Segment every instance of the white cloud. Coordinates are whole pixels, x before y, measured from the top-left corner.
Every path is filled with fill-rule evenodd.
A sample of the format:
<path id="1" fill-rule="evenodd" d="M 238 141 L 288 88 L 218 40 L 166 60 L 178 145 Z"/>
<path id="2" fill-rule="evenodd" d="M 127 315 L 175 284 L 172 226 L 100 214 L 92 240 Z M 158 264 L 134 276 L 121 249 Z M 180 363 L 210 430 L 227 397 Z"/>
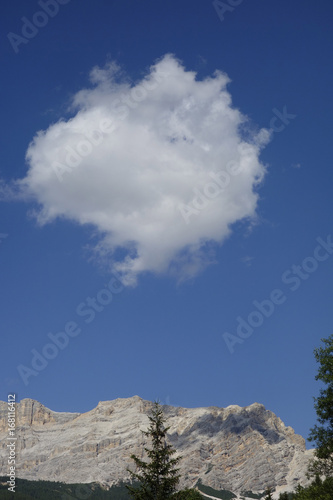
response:
<path id="1" fill-rule="evenodd" d="M 231 105 L 231 96 L 226 88 L 229 78 L 220 71 L 200 82 L 194 72 L 188 71 L 171 55 L 167 55 L 154 64 L 142 80 L 131 85 L 114 62 L 103 68 L 95 67 L 91 73 L 91 88 L 81 90 L 73 98 L 73 117 L 53 124 L 46 130 L 38 132 L 29 146 L 26 157 L 29 167 L 26 177 L 18 182 L 23 192 L 37 201 L 40 207 L 35 217 L 43 224 L 52 222 L 56 217 L 63 217 L 81 224 L 92 224 L 101 236 L 96 251 L 107 256 L 112 267 L 122 273 L 128 284 L 135 283 L 137 276 L 146 271 L 157 273 L 176 272 L 181 279 L 194 275 L 212 260 L 212 244 L 221 243 L 229 234 L 232 223 L 245 218 L 254 218 L 258 199 L 256 189 L 266 170 L 259 160 L 260 149 L 268 142 L 269 133 L 264 130 L 253 132 L 244 115 Z M 205 194 L 198 198 L 198 193 L 212 193 L 212 174 L 229 170 L 229 181 L 213 196 Z M 192 207 L 199 206 L 185 221 L 181 211 L 184 206 Z M 238 164 L 238 172 L 230 174 L 230 169 Z"/>

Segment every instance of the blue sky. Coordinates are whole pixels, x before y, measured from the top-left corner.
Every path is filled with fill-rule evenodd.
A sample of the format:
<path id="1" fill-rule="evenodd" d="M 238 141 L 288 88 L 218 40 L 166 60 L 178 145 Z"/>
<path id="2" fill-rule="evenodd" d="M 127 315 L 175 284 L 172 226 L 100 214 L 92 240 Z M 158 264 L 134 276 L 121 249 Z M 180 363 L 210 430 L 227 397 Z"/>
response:
<path id="1" fill-rule="evenodd" d="M 333 329 L 331 310 L 333 257 L 330 243 L 333 232 L 332 207 L 331 123 L 332 109 L 332 3 L 320 0 L 226 2 L 217 13 L 212 1 L 62 1 L 55 4 L 20 0 L 3 5 L 1 51 L 2 75 L 0 260 L 3 351 L 1 369 L 1 400 L 6 400 L 9 392 L 36 399 L 55 411 L 90 411 L 99 401 L 138 395 L 142 398 L 185 407 L 263 404 L 306 438 L 315 421 L 312 398 L 319 392 L 313 350 Z M 36 352 L 42 353 L 50 358 L 33 362 Z M 212 181 L 212 173 L 223 178 L 224 186 Z M 249 325 L 236 332 L 243 320 Z M 64 347 L 54 347 L 54 338 Z"/>

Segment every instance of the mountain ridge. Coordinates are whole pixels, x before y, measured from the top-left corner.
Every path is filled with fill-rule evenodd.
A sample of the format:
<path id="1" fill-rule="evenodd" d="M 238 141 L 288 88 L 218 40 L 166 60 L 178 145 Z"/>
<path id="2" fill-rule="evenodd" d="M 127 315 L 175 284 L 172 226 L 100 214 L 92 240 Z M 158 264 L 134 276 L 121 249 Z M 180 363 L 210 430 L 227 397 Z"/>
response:
<path id="1" fill-rule="evenodd" d="M 163 405 L 169 431 L 168 439 L 182 457 L 180 470 L 182 476 L 181 487 L 193 487 L 200 478 L 203 483 L 217 490 L 226 489 L 236 492 L 247 491 L 261 492 L 271 486 L 281 491 L 294 489 L 298 483 L 306 484 L 306 469 L 313 452 L 306 449 L 304 438 L 298 435 L 277 416 L 260 403 L 253 403 L 245 407 L 231 405 L 225 408 L 212 407 L 187 408 Z M 126 468 L 134 466 L 129 456 L 133 453 L 143 458 L 143 446 L 150 445 L 140 431 L 146 429 L 149 423 L 147 416 L 153 404 L 137 396 L 129 398 L 120 398 L 110 401 L 102 401 L 89 412 L 56 412 L 29 398 L 22 399 L 17 405 L 17 430 L 18 476 L 27 479 L 59 480 L 65 482 L 99 482 L 107 486 L 131 479 Z M 7 419 L 7 402 L 0 402 L 0 442 L 8 438 Z M 6 453 L 3 449 L 0 453 L 0 464 L 3 474 L 6 468 Z"/>

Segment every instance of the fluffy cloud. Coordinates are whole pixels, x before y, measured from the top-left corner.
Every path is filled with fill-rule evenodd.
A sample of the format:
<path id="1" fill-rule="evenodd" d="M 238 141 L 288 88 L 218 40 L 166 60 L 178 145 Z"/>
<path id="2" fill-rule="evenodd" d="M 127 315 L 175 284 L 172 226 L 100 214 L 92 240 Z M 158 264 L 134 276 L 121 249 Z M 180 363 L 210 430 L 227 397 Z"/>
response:
<path id="1" fill-rule="evenodd" d="M 95 251 L 107 257 L 111 267 L 121 273 L 127 284 L 134 284 L 139 274 L 147 271 L 156 273 L 175 272 L 181 279 L 194 275 L 212 260 L 212 249 L 229 235 L 233 223 L 242 219 L 255 217 L 258 196 L 256 189 L 266 170 L 259 160 L 260 151 L 270 138 L 267 130 L 253 131 L 244 115 L 232 106 L 231 97 L 227 89 L 228 77 L 219 71 L 203 80 L 196 79 L 196 73 L 186 70 L 173 55 L 166 55 L 152 66 L 147 74 L 140 82 L 130 83 L 115 63 L 93 69 L 90 74 L 91 86 L 78 92 L 73 99 L 72 118 L 52 124 L 47 130 L 38 132 L 29 146 L 27 153 L 28 172 L 25 178 L 18 181 L 21 190 L 38 202 L 39 209 L 35 214 L 40 224 L 50 223 L 58 217 L 95 226 L 100 237 Z"/>

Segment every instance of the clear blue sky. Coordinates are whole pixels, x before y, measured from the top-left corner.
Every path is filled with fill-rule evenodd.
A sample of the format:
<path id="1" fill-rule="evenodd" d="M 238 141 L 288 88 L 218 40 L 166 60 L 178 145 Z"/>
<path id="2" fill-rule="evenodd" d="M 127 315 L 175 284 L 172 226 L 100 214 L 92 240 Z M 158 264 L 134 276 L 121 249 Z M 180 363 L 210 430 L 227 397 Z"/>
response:
<path id="1" fill-rule="evenodd" d="M 8 392 L 16 392 L 19 399 L 30 397 L 57 411 L 89 411 L 100 401 L 137 395 L 145 399 L 188 407 L 263 404 L 306 438 L 315 421 L 312 398 L 319 392 L 313 349 L 333 332 L 332 307 L 333 249 L 329 246 L 333 228 L 331 141 L 332 127 L 332 5 L 331 1 L 243 0 L 219 16 L 211 1 L 72 0 L 43 8 L 36 2 L 19 0 L 2 5 L 1 27 L 2 105 L 0 163 L 1 192 L 0 249 L 2 349 L 0 400 L 6 400 Z M 222 170 L 235 154 L 235 143 L 246 140 L 257 147 L 252 167 L 237 175 L 214 200 L 205 198 L 208 206 L 191 214 L 187 224 L 177 204 L 181 199 L 186 204 L 207 186 L 209 172 Z M 115 129 L 102 135 L 102 143 L 81 157 L 74 169 L 66 163 L 67 152 L 112 114 L 115 97 L 132 95 L 131 105 L 123 102 L 123 115 L 115 117 Z M 64 349 L 49 348 L 46 368 L 32 367 L 33 349 L 40 353 L 51 341 L 48 335 L 63 332 L 65 327 L 73 335 Z M 224 333 L 237 336 L 238 317 L 261 325 L 244 330 L 229 350 Z M 167 68 L 168 75 L 143 90 L 136 86 Z M 254 301 L 261 303 L 271 297 L 280 304 L 266 305 L 268 318 L 260 315 Z M 107 293 L 113 270 L 117 269 L 127 286 L 113 280 Z M 16 367 L 30 368 L 25 384 Z M 56 175 L 54 161 L 68 169 Z M 246 116 L 248 120 L 242 131 L 239 122 Z M 220 111 L 217 102 L 227 102 Z"/>

